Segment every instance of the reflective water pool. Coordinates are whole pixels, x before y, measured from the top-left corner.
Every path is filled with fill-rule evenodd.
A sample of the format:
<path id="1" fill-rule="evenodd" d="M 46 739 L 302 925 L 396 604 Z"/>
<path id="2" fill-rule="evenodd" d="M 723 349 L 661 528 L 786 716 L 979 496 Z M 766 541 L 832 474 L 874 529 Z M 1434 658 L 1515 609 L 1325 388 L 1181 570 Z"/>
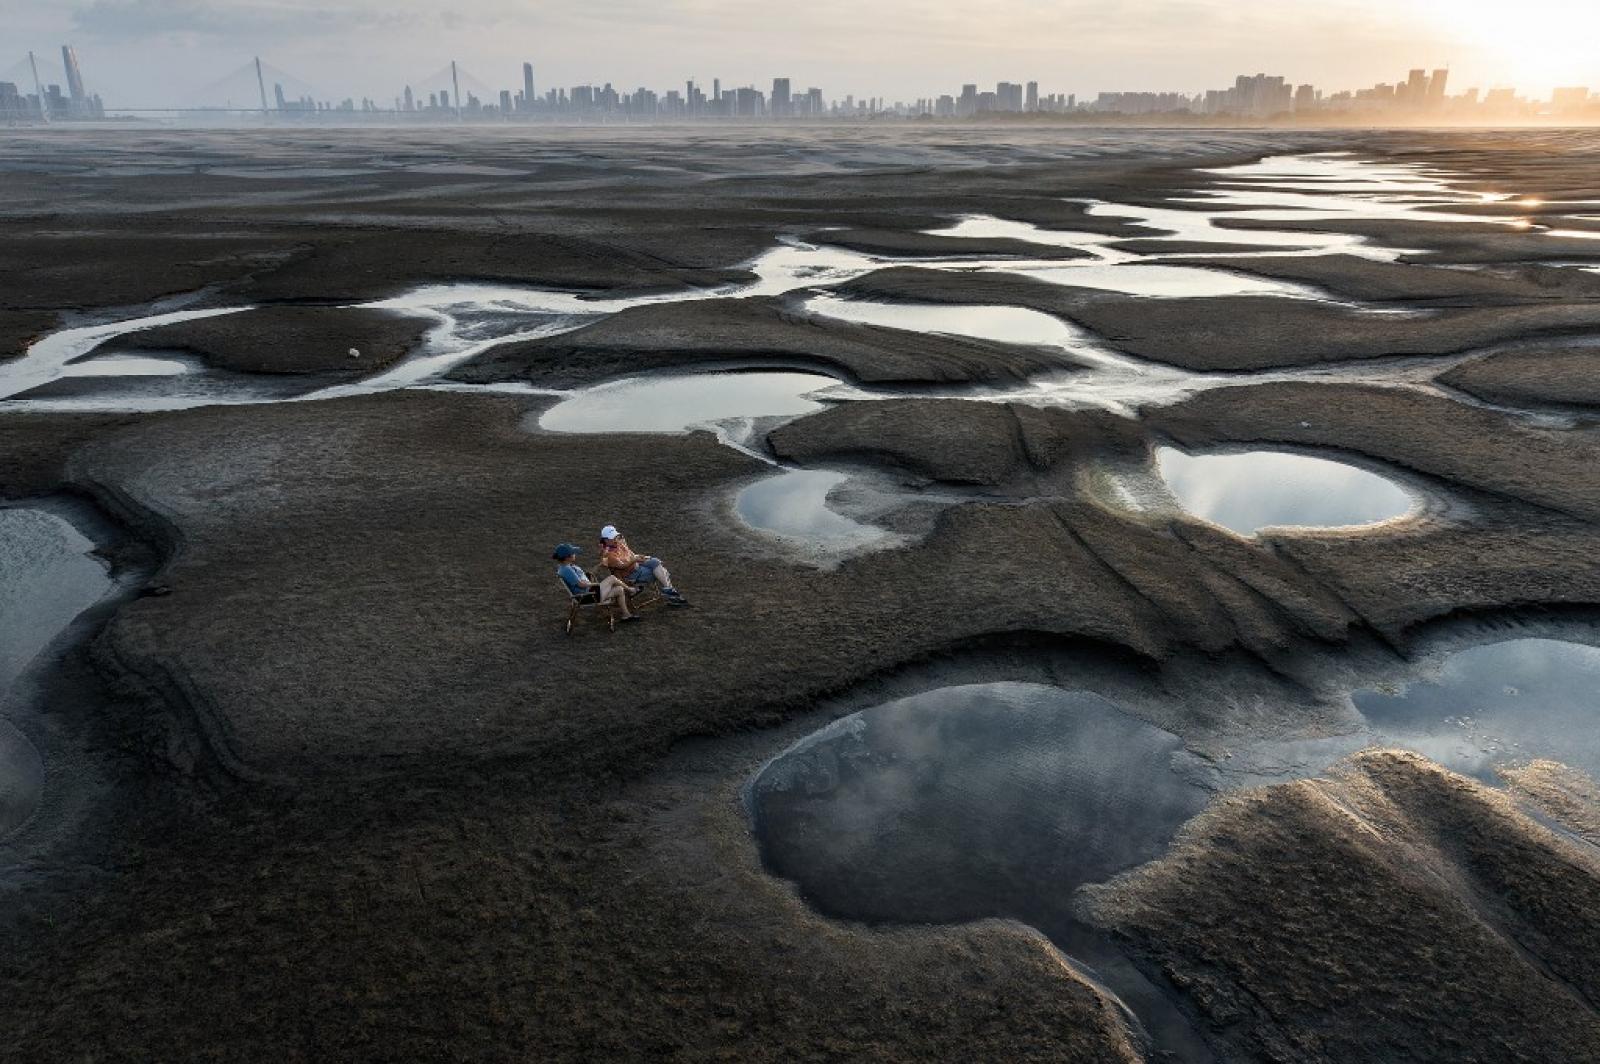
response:
<path id="1" fill-rule="evenodd" d="M 926 231 L 929 235 L 981 239 L 1013 239 L 1041 245 L 1075 248 L 1090 251 L 1114 238 L 1095 233 L 1066 230 L 1047 229 L 1030 223 L 1000 218 L 989 215 L 968 215 L 946 226 Z"/>
<path id="2" fill-rule="evenodd" d="M 587 433 L 622 432 L 677 433 L 726 419 L 774 416 L 796 416 L 822 409 L 813 394 L 841 385 L 836 379 L 819 374 L 777 371 L 630 378 L 580 390 L 538 416 L 537 427 L 550 432 Z"/>
<path id="3" fill-rule="evenodd" d="M 1057 284 L 1090 288 L 1138 296 L 1176 298 L 1210 298 L 1226 296 L 1265 295 L 1287 298 L 1315 299 L 1322 297 L 1315 289 L 1299 284 L 1209 269 L 1130 262 L 1117 264 L 1098 264 L 1070 267 L 1056 266 L 1026 269 L 1027 276 Z"/>
<path id="4" fill-rule="evenodd" d="M 913 331 L 964 336 L 1010 343 L 1064 347 L 1087 342 L 1085 333 L 1050 315 L 1036 311 L 1013 307 L 974 305 L 957 306 L 905 303 L 884 303 L 819 296 L 806 301 L 803 308 L 808 312 L 851 322 Z"/>
<path id="5" fill-rule="evenodd" d="M 95 545 L 63 518 L 44 510 L 16 507 L 0 507 L 0 619 L 0 698 L 13 685 L 31 660 L 81 612 L 109 591 L 111 583 L 105 566 L 90 555 Z"/>
<path id="6" fill-rule="evenodd" d="M 1098 695 L 1033 684 L 997 683 L 939 689 L 851 714 L 796 744 L 764 767 L 747 788 L 747 803 L 768 869 L 795 882 L 809 901 L 827 914 L 872 922 L 951 923 L 991 916 L 1012 916 L 1040 929 L 1132 1007 L 1158 1044 L 1185 1060 L 1207 1058 L 1182 1017 L 1109 943 L 1073 916 L 1073 891 L 1160 855 L 1180 825 L 1204 806 L 1209 794 L 1188 779 L 1189 759 L 1177 737 L 1130 716 Z"/>
<path id="7" fill-rule="evenodd" d="M 1208 794 L 1183 776 L 1179 738 L 1135 719 L 1098 695 L 1031 684 L 999 683 L 938 689 L 843 718 L 778 756 L 755 778 L 749 795 L 759 834 L 774 871 L 794 880 L 826 910 L 862 919 L 946 922 L 997 914 L 1039 916 L 1043 905 L 1052 924 L 1068 920 L 1067 897 L 1079 884 L 1097 881 L 1160 854 L 1176 827 L 1204 806 Z"/>
<path id="8" fill-rule="evenodd" d="M 824 559 L 887 545 L 901 538 L 888 531 L 850 519 L 830 508 L 827 501 L 829 493 L 848 479 L 848 474 L 836 471 L 793 469 L 780 472 L 749 485 L 738 492 L 734 504 L 737 515 L 751 527 L 787 539 L 802 552 Z"/>
<path id="9" fill-rule="evenodd" d="M 1359 691 L 1352 699 L 1369 724 L 1378 743 L 1412 749 L 1456 771 L 1494 783 L 1496 766 L 1536 758 L 1558 761 L 1600 780 L 1600 648 L 1547 638 L 1527 638 L 1474 647 L 1451 654 L 1425 676 L 1396 689 Z"/>
<path id="10" fill-rule="evenodd" d="M 135 355 L 109 355 L 75 362 L 62 368 L 63 375 L 88 377 L 107 376 L 115 377 L 130 376 L 170 376 L 197 372 L 197 367 L 192 363 L 179 357 L 165 358 Z"/>
<path id="11" fill-rule="evenodd" d="M 83 612 L 112 588 L 106 567 L 89 555 L 94 545 L 63 518 L 42 509 L 0 507 L 0 839 L 20 826 L 35 809 L 44 783 L 44 766 L 34 745 L 6 718 L 18 708 L 18 682 L 33 660 Z"/>
<path id="12" fill-rule="evenodd" d="M 1158 472 L 1185 511 L 1245 536 L 1278 526 L 1333 528 L 1364 526 L 1404 516 L 1415 508 L 1415 499 L 1395 482 L 1361 468 L 1341 462 L 1280 451 L 1257 451 L 1240 453 L 1190 454 L 1172 447 L 1157 448 Z"/>

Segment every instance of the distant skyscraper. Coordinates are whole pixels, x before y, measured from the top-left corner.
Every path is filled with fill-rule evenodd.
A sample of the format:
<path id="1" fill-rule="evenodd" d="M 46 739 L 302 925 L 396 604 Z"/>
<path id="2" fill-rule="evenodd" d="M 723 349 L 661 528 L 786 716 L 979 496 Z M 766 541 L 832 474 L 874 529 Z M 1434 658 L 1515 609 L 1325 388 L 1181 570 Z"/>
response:
<path id="1" fill-rule="evenodd" d="M 530 109 L 535 98 L 533 68 L 531 62 L 524 62 L 523 67 L 523 87 L 524 107 Z"/>
<path id="2" fill-rule="evenodd" d="M 790 78 L 774 78 L 770 102 L 770 114 L 779 117 L 787 117 L 791 112 L 791 99 Z"/>
<path id="3" fill-rule="evenodd" d="M 1430 104 L 1435 105 L 1442 104 L 1444 100 L 1449 73 L 1447 68 L 1434 70 L 1428 83 L 1428 99 Z"/>
<path id="4" fill-rule="evenodd" d="M 1039 110 L 1039 102 L 1038 81 L 1029 81 L 1026 85 L 1026 92 L 1025 109 L 1030 112 Z"/>
<path id="5" fill-rule="evenodd" d="M 1422 105 L 1426 98 L 1428 89 L 1428 80 L 1427 71 L 1423 69 L 1412 69 L 1409 73 L 1408 79 L 1403 87 L 1405 104 L 1414 107 Z"/>
<path id="6" fill-rule="evenodd" d="M 408 113 L 415 111 L 415 101 L 413 91 L 408 84 L 404 89 L 403 98 L 403 110 Z"/>
<path id="7" fill-rule="evenodd" d="M 70 45 L 63 45 L 61 49 L 63 63 L 66 75 L 69 96 L 75 106 L 79 105 L 86 100 L 87 96 L 75 51 Z"/>
<path id="8" fill-rule="evenodd" d="M 1588 106 L 1590 94 L 1587 86 L 1570 86 L 1554 88 L 1551 102 L 1553 110 L 1558 113 L 1568 113 L 1581 110 Z"/>

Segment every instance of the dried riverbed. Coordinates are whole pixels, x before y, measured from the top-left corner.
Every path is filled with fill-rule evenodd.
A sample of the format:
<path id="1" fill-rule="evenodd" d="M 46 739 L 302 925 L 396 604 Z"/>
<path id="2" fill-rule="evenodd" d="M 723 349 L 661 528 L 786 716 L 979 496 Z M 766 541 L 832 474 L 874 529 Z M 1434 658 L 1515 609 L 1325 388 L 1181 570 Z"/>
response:
<path id="1" fill-rule="evenodd" d="M 28 621 L 26 710 L 0 732 L 0 832 L 9 824 L 2 1009 L 29 1059 L 282 1052 L 315 1057 L 728 1055 L 1118 1059 L 1581 1058 L 1600 1044 L 1590 1008 L 1592 916 L 1577 902 L 1596 890 L 1594 759 L 1583 740 L 1600 588 L 1587 357 L 1597 341 L 1596 242 L 1533 198 L 1576 201 L 1600 147 L 1587 137 L 1372 133 L 773 132 L 733 151 L 632 130 L 472 144 L 362 133 L 340 150 L 290 137 L 274 158 L 226 137 L 125 139 L 20 138 L 0 164 L 38 157 L 0 213 L 12 266 L 48 259 L 0 309 L 0 432 L 13 517 L 76 547 L 4 570 Z M 561 538 L 587 545 L 605 521 L 666 559 L 699 608 L 564 636 L 545 553 Z M 90 500 L 121 591 L 71 597 L 47 564 L 102 568 L 37 501 L 65 491 Z M 1458 974 L 1435 982 L 1416 937 Z"/>

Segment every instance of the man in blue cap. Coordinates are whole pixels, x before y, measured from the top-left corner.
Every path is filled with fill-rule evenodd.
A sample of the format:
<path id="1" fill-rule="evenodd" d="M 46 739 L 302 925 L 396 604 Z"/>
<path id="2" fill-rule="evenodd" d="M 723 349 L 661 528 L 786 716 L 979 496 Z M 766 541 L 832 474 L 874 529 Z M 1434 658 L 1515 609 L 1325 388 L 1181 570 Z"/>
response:
<path id="1" fill-rule="evenodd" d="M 563 542 L 554 549 L 553 557 L 558 563 L 557 574 L 568 587 L 569 591 L 580 604 L 613 605 L 620 609 L 622 621 L 632 621 L 640 619 L 628 608 L 626 585 L 614 575 L 608 575 L 598 583 L 593 582 L 575 560 L 582 550 L 574 544 Z"/>

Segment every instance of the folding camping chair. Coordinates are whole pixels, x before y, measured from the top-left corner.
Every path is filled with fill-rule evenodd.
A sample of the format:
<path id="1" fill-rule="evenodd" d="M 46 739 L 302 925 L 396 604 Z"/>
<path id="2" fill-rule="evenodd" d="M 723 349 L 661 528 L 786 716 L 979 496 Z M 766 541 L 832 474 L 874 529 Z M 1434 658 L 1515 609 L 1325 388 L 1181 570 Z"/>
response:
<path id="1" fill-rule="evenodd" d="M 558 577 L 558 581 L 568 600 L 568 610 L 565 622 L 565 633 L 570 635 L 585 611 L 604 612 L 609 630 L 615 632 L 618 612 L 614 605 L 600 603 L 597 595 L 588 591 L 575 592 Z M 630 610 L 636 611 L 659 604 L 663 599 L 658 586 L 653 583 L 647 586 L 626 584 Z M 593 574 L 586 571 L 586 575 L 596 585 Z"/>

